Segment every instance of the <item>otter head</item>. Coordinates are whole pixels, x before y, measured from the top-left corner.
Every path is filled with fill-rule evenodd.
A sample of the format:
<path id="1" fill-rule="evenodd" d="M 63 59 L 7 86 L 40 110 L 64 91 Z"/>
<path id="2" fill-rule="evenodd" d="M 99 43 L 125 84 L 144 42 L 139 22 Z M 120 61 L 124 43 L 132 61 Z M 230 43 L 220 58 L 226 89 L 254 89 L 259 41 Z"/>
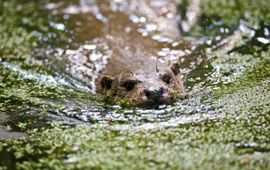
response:
<path id="1" fill-rule="evenodd" d="M 129 101 L 132 104 L 136 106 L 143 106 L 141 107 L 163 104 L 170 104 L 174 101 L 176 96 L 184 93 L 184 89 L 182 80 L 180 76 L 180 72 L 177 64 L 174 64 L 169 67 L 162 67 L 157 70 L 151 70 L 150 68 L 144 69 L 139 69 L 131 72 L 131 71 L 122 70 L 121 73 L 117 74 L 114 76 L 104 75 L 100 80 L 101 93 L 110 96 L 114 99 L 119 100 L 121 99 Z"/>

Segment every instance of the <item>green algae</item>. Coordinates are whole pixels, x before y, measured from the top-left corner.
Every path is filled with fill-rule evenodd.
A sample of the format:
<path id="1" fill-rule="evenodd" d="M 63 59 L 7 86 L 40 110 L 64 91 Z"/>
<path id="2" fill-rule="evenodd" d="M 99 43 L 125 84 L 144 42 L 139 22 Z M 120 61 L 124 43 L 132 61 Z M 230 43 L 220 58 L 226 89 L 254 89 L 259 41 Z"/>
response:
<path id="1" fill-rule="evenodd" d="M 15 0 L 9 1 L 2 1 L 1 4 L 2 4 L 0 8 L 1 12 L 0 18 L 1 24 L 0 28 L 1 32 L 0 36 L 1 40 L 0 47 L 1 53 L 1 57 L 4 57 L 6 59 L 10 58 L 14 58 L 17 60 L 22 58 L 26 58 L 30 54 L 33 47 L 37 47 L 40 42 L 37 38 L 41 38 L 47 34 L 48 34 L 50 27 L 48 26 L 48 22 L 41 13 L 34 9 L 38 8 L 37 4 L 27 1 L 21 1 L 20 3 Z M 55 30 L 51 32 L 57 32 Z M 38 36 L 35 35 L 42 35 Z"/>
<path id="2" fill-rule="evenodd" d="M 204 36 L 210 37 L 214 36 L 213 41 L 216 35 L 221 36 L 222 39 L 228 36 L 243 22 L 247 22 L 250 27 L 257 26 L 262 22 L 269 24 L 270 15 L 269 7 L 268 9 L 267 5 L 270 1 L 268 0 L 258 0 L 260 1 L 244 0 L 246 1 L 232 0 L 227 1 L 225 0 L 217 0 L 213 1 L 209 0 L 201 0 L 200 5 L 201 9 L 199 19 L 198 17 L 198 22 L 191 31 L 186 34 L 197 37 L 206 37 Z"/>
<path id="3" fill-rule="evenodd" d="M 87 125 L 81 125 L 74 127 L 66 126 L 59 123 L 51 123 L 48 128 L 35 129 L 28 132 L 28 136 L 24 139 L 7 141 L 0 147 L 7 152 L 1 152 L 0 157 L 8 154 L 13 161 L 17 162 L 16 166 L 20 169 L 83 169 L 87 168 L 100 169 L 153 169 L 203 169 L 269 169 L 270 163 L 269 157 L 270 149 L 269 142 L 270 128 L 269 124 L 270 118 L 270 101 L 269 76 L 264 74 L 269 74 L 267 65 L 262 64 L 245 73 L 241 80 L 236 83 L 238 88 L 229 88 L 225 86 L 214 92 L 217 96 L 222 92 L 222 97 L 214 101 L 221 110 L 219 111 L 221 116 L 213 119 L 188 123 L 174 127 L 164 127 L 157 125 L 153 130 L 138 129 L 133 125 L 128 125 L 128 128 L 116 126 L 102 126 L 98 125 L 94 127 Z M 253 76 L 264 76 L 259 82 L 248 78 Z M 4 158 L 1 163 L 7 167 L 11 166 Z M 265 52 L 264 56 L 269 56 L 269 52 Z M 246 83 L 249 79 L 253 84 Z M 255 74 L 258 72 L 262 74 Z"/>
<path id="4" fill-rule="evenodd" d="M 266 6 L 268 5 L 270 1 L 268 0 L 261 0 L 257 1 L 247 0 L 243 1 L 235 0 L 228 0 L 230 1 L 222 0 L 211 1 L 209 0 L 203 0 L 201 1 L 202 11 L 202 16 L 206 16 L 211 19 L 221 20 L 224 24 L 231 26 L 232 25 L 238 25 L 241 18 L 242 19 L 247 20 L 251 23 L 253 24 L 257 24 L 261 21 L 269 21 L 270 17 L 269 11 L 270 9 Z"/>
<path id="5" fill-rule="evenodd" d="M 0 13 L 0 53 L 1 57 L 0 74 L 0 111 L 9 113 L 15 117 L 22 117 L 23 120 L 16 121 L 16 127 L 26 132 L 27 136 L 21 139 L 0 141 L 0 169 L 166 169 L 270 169 L 270 163 L 270 125 L 270 69 L 270 51 L 268 47 L 262 51 L 256 50 L 257 46 L 252 46 L 252 52 L 242 53 L 236 50 L 232 52 L 216 51 L 207 54 L 207 60 L 202 63 L 198 69 L 189 76 L 195 78 L 201 78 L 199 82 L 193 82 L 192 86 L 196 87 L 203 82 L 201 89 L 184 99 L 190 104 L 199 97 L 201 103 L 210 105 L 215 109 L 207 112 L 210 116 L 197 120 L 195 116 L 203 116 L 207 114 L 199 111 L 194 113 L 182 115 L 182 119 L 189 117 L 192 121 L 172 126 L 159 123 L 140 124 L 123 122 L 115 119 L 105 127 L 94 120 L 88 124 L 72 126 L 57 122 L 50 123 L 33 119 L 33 112 L 37 117 L 51 113 L 62 113 L 75 110 L 78 114 L 85 105 L 100 105 L 99 99 L 85 90 L 73 85 L 69 78 L 64 76 L 57 77 L 48 62 L 44 67 L 44 62 L 34 57 L 33 50 L 43 44 L 54 42 L 54 38 L 42 42 L 32 31 L 38 29 L 42 36 L 49 37 L 47 33 L 49 26 L 43 15 L 36 10 L 36 3 L 29 2 L 22 6 L 17 7 L 19 11 L 15 10 L 18 2 L 14 1 L 9 2 L 4 1 L 5 8 L 1 8 Z M 253 23 L 263 20 L 267 21 L 268 15 L 265 5 L 257 13 L 257 5 L 268 1 L 253 2 L 249 1 L 241 2 L 242 6 L 236 1 L 221 1 L 203 1 L 203 15 L 212 16 L 218 16 L 228 25 L 236 24 L 240 18 L 248 19 Z M 16 18 L 7 21 L 4 16 L 12 15 Z M 126 106 L 128 104 L 123 100 L 122 105 Z M 63 34 L 56 31 L 53 35 Z M 144 128 L 148 125 L 155 128 Z"/>
<path id="6" fill-rule="evenodd" d="M 167 168 L 172 169 L 199 169 L 203 168 L 208 169 L 254 169 L 258 168 L 265 169 L 269 169 L 269 131 L 269 108 L 262 109 L 256 108 L 256 113 L 247 115 L 244 112 L 236 117 L 229 115 L 222 119 L 218 119 L 188 124 L 171 128 L 160 128 L 152 130 L 132 130 L 132 126 L 127 130 L 118 130 L 111 127 L 98 127 L 94 128 L 83 125 L 72 128 L 64 126 L 58 123 L 50 124 L 51 128 L 31 131 L 26 139 L 7 142 L 2 148 L 9 146 L 7 152 L 14 154 L 12 156 L 17 163 L 17 167 L 21 169 L 34 169 L 38 168 L 45 169 L 81 169 L 85 168 L 104 169 L 126 168 L 131 169 Z M 255 122 L 249 120 L 257 118 Z M 255 108 L 248 111 L 252 112 Z"/>
<path id="7" fill-rule="evenodd" d="M 0 107 L 0 111 L 7 113 L 16 120 L 24 121 L 32 124 L 28 119 L 18 119 L 18 117 L 28 117 L 30 115 L 40 116 L 50 112 L 59 112 L 71 107 L 65 100 L 82 99 L 85 103 L 92 104 L 99 100 L 96 96 L 91 94 L 88 88 L 78 82 L 74 86 L 74 81 L 67 76 L 58 72 L 54 67 L 55 63 L 50 61 L 45 61 L 45 56 L 41 56 L 37 51 L 42 51 L 42 49 L 54 45 L 56 46 L 65 41 L 66 33 L 53 28 L 49 23 L 58 21 L 58 17 L 53 17 L 52 21 L 47 19 L 52 17 L 39 10 L 41 4 L 35 2 L 23 1 L 20 2 L 14 0 L 10 1 L 3 1 L 1 8 L 0 23 Z M 17 127 L 18 121 L 13 123 Z"/>

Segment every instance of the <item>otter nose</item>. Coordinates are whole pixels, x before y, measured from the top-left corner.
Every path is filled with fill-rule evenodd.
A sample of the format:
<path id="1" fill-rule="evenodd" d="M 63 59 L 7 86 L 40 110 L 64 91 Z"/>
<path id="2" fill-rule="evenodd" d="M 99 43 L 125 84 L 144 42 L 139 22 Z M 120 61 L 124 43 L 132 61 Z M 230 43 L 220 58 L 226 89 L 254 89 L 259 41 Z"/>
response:
<path id="1" fill-rule="evenodd" d="M 153 91 L 149 90 L 144 90 L 145 96 L 149 99 L 156 100 L 154 101 L 161 99 L 163 96 L 164 92 L 164 88 L 162 87 L 156 90 L 151 90 Z"/>

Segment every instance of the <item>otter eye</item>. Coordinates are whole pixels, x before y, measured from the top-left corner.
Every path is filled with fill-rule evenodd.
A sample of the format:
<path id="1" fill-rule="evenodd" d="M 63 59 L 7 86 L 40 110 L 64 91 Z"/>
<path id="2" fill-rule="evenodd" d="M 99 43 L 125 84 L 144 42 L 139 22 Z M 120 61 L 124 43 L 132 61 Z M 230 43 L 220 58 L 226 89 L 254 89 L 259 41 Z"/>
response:
<path id="1" fill-rule="evenodd" d="M 163 76 L 162 74 L 161 80 L 167 84 L 170 84 L 172 77 L 170 75 L 166 74 L 164 74 Z"/>
<path id="2" fill-rule="evenodd" d="M 124 82 L 120 85 L 123 87 L 128 91 L 129 91 L 133 90 L 138 82 L 139 81 L 133 80 L 128 80 Z"/>
<path id="3" fill-rule="evenodd" d="M 104 76 L 101 80 L 101 87 L 104 89 L 111 89 L 112 87 L 113 79 L 110 77 L 105 76 L 105 78 Z"/>

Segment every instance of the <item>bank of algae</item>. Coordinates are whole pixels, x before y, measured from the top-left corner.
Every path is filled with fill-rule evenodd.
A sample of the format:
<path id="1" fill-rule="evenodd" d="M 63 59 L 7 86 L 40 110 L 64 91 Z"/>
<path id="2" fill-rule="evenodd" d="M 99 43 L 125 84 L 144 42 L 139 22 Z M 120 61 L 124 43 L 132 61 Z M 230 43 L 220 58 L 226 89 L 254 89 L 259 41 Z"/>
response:
<path id="1" fill-rule="evenodd" d="M 0 93 L 1 111 L 9 114 L 15 123 L 22 122 L 28 127 L 26 131 L 27 136 L 21 139 L 3 141 L 0 145 L 0 163 L 2 169 L 14 169 L 15 167 L 23 169 L 83 169 L 87 168 L 106 169 L 126 168 L 133 169 L 225 169 L 269 169 L 270 163 L 270 108 L 270 62 L 270 54 L 269 45 L 257 41 L 256 32 L 262 37 L 269 40 L 269 36 L 263 32 L 268 29 L 267 22 L 259 26 L 260 21 L 267 21 L 268 15 L 266 5 L 262 4 L 268 1 L 251 2 L 229 1 L 220 1 L 203 1 L 202 16 L 212 18 L 205 29 L 203 23 L 196 26 L 189 34 L 199 36 L 203 39 L 212 40 L 212 44 L 205 46 L 198 52 L 207 56 L 207 60 L 197 67 L 188 77 L 187 84 L 195 88 L 190 94 L 164 112 L 148 111 L 158 116 L 145 116 L 145 112 L 139 111 L 134 119 L 128 117 L 130 113 L 120 113 L 130 119 L 126 121 L 121 121 L 112 117 L 104 124 L 94 119 L 87 124 L 71 125 L 64 123 L 51 123 L 40 117 L 47 115 L 56 115 L 66 117 L 75 115 L 82 110 L 93 105 L 92 112 L 107 114 L 112 114 L 110 109 L 102 108 L 102 103 L 95 100 L 95 96 L 91 94 L 87 87 L 72 79 L 55 68 L 49 67 L 51 63 L 37 56 L 33 49 L 38 49 L 42 46 L 57 46 L 57 40 L 65 40 L 64 33 L 51 27 L 44 15 L 37 10 L 39 4 L 31 2 L 25 3 L 21 7 L 17 1 L 4 1 L 4 5 L 0 11 L 1 15 L 0 34 L 1 68 L 1 89 Z M 248 37 L 241 37 L 241 42 L 237 43 L 230 51 L 223 51 L 222 48 L 209 52 L 208 47 L 219 42 L 213 42 L 213 38 L 222 34 L 224 39 L 232 34 L 237 28 L 240 19 L 248 20 L 248 25 L 254 26 L 255 33 Z M 224 27 L 230 29 L 230 33 L 224 35 L 217 30 Z M 203 32 L 208 28 L 214 30 L 207 36 L 203 38 Z M 8 20 L 11 15 L 14 20 Z M 254 18 L 244 18 L 249 15 Z M 219 22 L 216 26 L 216 17 Z M 57 18 L 48 18 L 53 19 L 57 22 Z"/>

